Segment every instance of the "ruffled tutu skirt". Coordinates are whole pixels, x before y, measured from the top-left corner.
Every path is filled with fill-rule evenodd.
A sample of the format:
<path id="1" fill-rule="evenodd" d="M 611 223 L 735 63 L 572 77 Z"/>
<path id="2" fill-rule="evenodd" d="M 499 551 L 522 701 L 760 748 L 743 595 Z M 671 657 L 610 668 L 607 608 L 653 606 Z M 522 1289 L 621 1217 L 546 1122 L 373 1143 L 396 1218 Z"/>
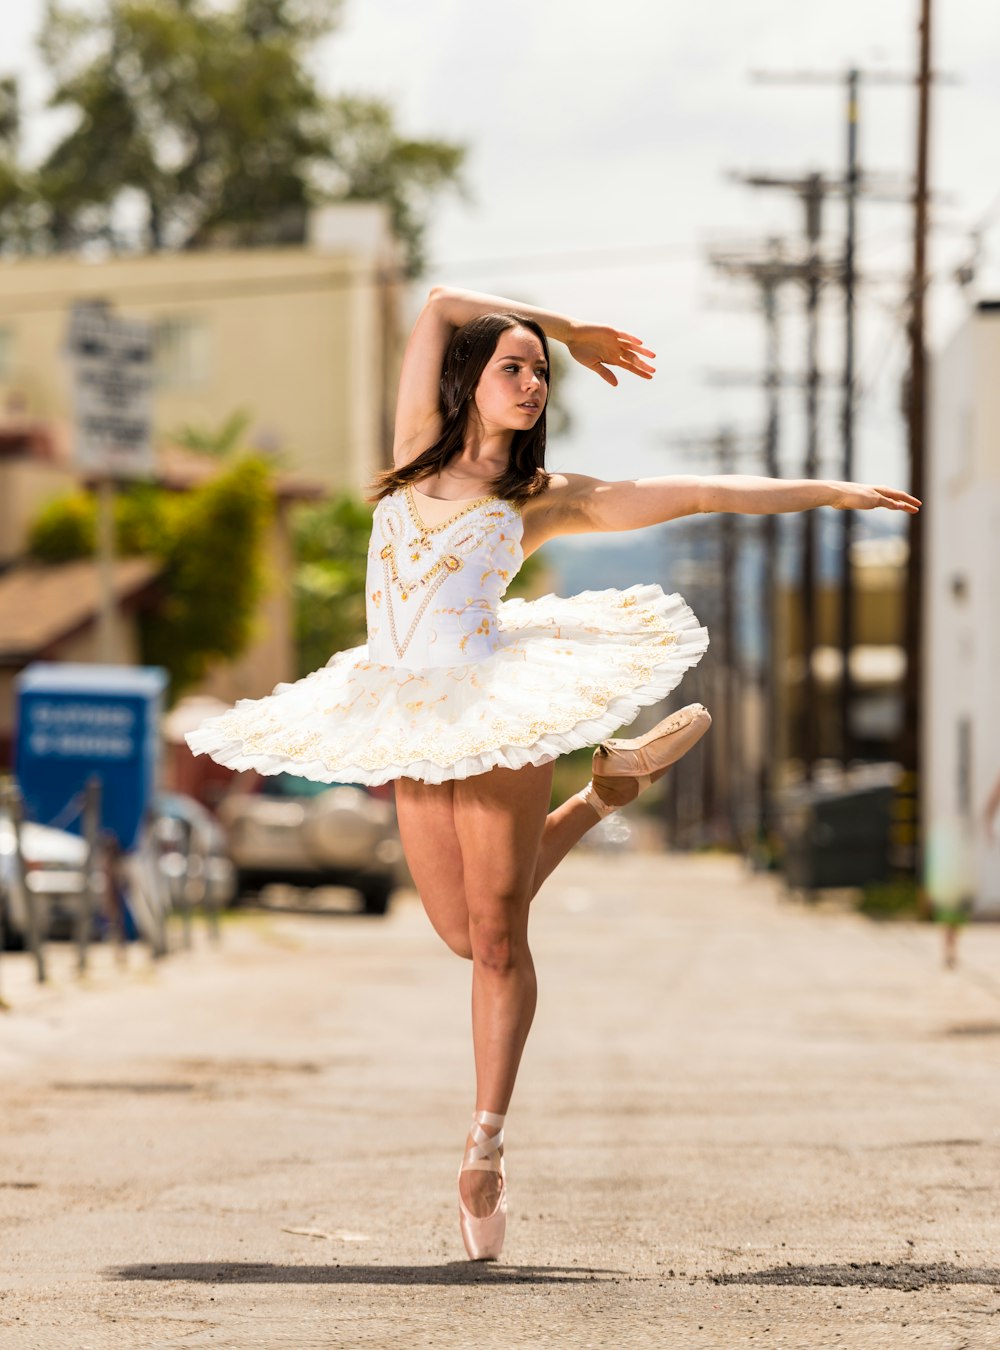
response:
<path id="1" fill-rule="evenodd" d="M 236 770 L 253 769 L 262 774 L 288 773 L 318 781 L 378 785 L 403 776 L 434 783 L 474 776 L 499 766 L 513 769 L 544 763 L 570 751 L 597 744 L 634 719 L 639 709 L 665 698 L 708 649 L 708 634 L 679 595 L 665 595 L 657 585 L 639 585 L 625 590 L 588 591 L 566 598 L 549 595 L 530 601 L 516 599 L 499 604 L 500 645 L 490 656 L 473 664 L 416 669 L 370 662 L 365 645 L 339 653 L 324 667 L 260 700 L 244 700 L 186 736 L 192 749 Z"/>

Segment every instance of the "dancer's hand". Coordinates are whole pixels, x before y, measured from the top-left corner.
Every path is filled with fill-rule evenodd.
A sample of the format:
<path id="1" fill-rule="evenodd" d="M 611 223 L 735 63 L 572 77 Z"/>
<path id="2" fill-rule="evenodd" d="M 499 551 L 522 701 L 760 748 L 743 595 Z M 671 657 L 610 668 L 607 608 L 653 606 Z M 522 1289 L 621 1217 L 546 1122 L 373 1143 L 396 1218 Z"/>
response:
<path id="1" fill-rule="evenodd" d="M 880 508 L 905 511 L 910 514 L 915 514 L 919 511 L 921 503 L 918 499 L 903 491 L 879 486 L 872 486 L 850 482 L 831 482 L 835 495 L 834 500 L 828 503 L 837 509 L 850 510 L 865 510 Z"/>
<path id="2" fill-rule="evenodd" d="M 617 366 L 644 379 L 651 379 L 655 369 L 641 357 L 655 357 L 655 353 L 643 346 L 638 338 L 607 326 L 592 324 L 575 324 L 572 334 L 565 343 L 572 357 L 613 386 L 619 383 L 610 367 Z"/>

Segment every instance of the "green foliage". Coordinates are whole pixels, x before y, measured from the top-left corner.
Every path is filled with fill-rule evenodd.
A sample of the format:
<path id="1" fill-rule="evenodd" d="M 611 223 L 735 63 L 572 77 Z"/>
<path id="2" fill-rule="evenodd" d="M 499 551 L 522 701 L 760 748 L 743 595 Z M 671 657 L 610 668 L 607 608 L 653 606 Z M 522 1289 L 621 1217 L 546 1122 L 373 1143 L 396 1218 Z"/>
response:
<path id="1" fill-rule="evenodd" d="M 265 584 L 262 541 L 274 507 L 269 465 L 260 457 L 246 456 L 199 490 L 176 499 L 165 528 L 166 599 L 161 612 L 143 625 L 144 660 L 168 668 L 175 692 L 197 681 L 215 660 L 230 660 L 246 648 L 251 638 L 253 618 Z"/>
<path id="2" fill-rule="evenodd" d="M 333 160 L 339 172 L 345 176 L 347 199 L 381 201 L 388 206 L 394 231 L 406 246 L 410 272 L 417 276 L 424 265 L 423 245 L 424 223 L 434 196 L 444 188 L 458 183 L 465 150 L 456 144 L 443 141 L 417 141 L 399 136 L 389 104 L 376 99 L 340 98 L 329 105 L 328 114 Z"/>
<path id="3" fill-rule="evenodd" d="M 302 242 L 309 206 L 329 199 L 385 201 L 414 271 L 421 263 L 426 214 L 436 193 L 457 185 L 464 150 L 450 142 L 409 140 L 398 133 L 389 106 L 374 100 L 325 97 L 308 67 L 312 46 L 335 28 L 341 7 L 335 0 L 172 0 L 50 0 L 40 46 L 56 85 L 51 103 L 76 114 L 76 121 L 29 176 L 17 165 L 17 82 L 0 84 L 0 242 L 37 251 L 72 249 L 96 239 L 122 250 Z M 123 229 L 121 206 L 126 193 L 141 198 L 147 210 L 139 231 Z"/>
<path id="4" fill-rule="evenodd" d="M 238 409 L 226 419 L 214 430 L 187 424 L 172 434 L 171 439 L 173 443 L 198 453 L 223 458 L 231 454 L 244 443 L 243 439 L 252 421 L 252 415 L 247 409 Z"/>
<path id="5" fill-rule="evenodd" d="M 265 583 L 263 544 L 274 505 L 270 465 L 262 457 L 246 455 L 202 488 L 181 495 L 139 484 L 118 494 L 115 504 L 116 546 L 120 554 L 149 554 L 164 563 L 161 606 L 141 619 L 142 659 L 168 669 L 174 695 L 199 679 L 214 661 L 232 660 L 245 649 L 252 635 L 253 618 Z M 29 545 L 32 555 L 42 561 L 56 563 L 93 555 L 96 537 L 96 505 L 92 496 L 79 491 L 45 506 L 32 528 Z"/>
<path id="6" fill-rule="evenodd" d="M 97 526 L 96 504 L 92 495 L 81 490 L 49 502 L 41 511 L 33 523 L 29 532 L 28 548 L 31 555 L 38 560 L 47 563 L 61 563 L 93 555 L 96 548 Z"/>
<path id="7" fill-rule="evenodd" d="M 123 555 L 150 555 L 165 559 L 171 546 L 176 517 L 180 516 L 184 506 L 184 498 L 144 484 L 137 484 L 116 496 L 114 512 L 116 533 L 116 546 Z"/>
<path id="8" fill-rule="evenodd" d="M 365 642 L 366 629 L 365 594 L 368 543 L 371 525 L 371 507 L 346 494 L 319 505 L 302 509 L 296 518 L 294 535 L 295 569 L 294 581 L 296 649 L 299 674 L 305 674 L 325 664 L 333 653 Z"/>
<path id="9" fill-rule="evenodd" d="M 862 888 L 857 908 L 861 913 L 875 919 L 909 919 L 924 916 L 924 907 L 921 900 L 920 889 L 915 879 L 905 877 L 885 882 L 872 883 Z"/>
<path id="10" fill-rule="evenodd" d="M 21 136 L 20 92 L 16 76 L 0 77 L 0 252 L 7 251 L 12 247 L 24 250 L 31 236 L 32 196 L 28 175 L 19 164 Z"/>

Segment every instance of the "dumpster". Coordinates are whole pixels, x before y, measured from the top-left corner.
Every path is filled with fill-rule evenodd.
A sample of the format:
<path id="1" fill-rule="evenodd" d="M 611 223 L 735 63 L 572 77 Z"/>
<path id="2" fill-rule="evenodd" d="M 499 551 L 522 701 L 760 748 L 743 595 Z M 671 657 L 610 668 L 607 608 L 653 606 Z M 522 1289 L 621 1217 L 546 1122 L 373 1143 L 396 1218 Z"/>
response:
<path id="1" fill-rule="evenodd" d="M 897 766 L 875 766 L 869 771 L 818 785 L 804 785 L 788 791 L 780 805 L 779 826 L 783 849 L 782 871 L 789 887 L 804 890 L 863 886 L 889 880 L 892 812 L 899 772 Z"/>

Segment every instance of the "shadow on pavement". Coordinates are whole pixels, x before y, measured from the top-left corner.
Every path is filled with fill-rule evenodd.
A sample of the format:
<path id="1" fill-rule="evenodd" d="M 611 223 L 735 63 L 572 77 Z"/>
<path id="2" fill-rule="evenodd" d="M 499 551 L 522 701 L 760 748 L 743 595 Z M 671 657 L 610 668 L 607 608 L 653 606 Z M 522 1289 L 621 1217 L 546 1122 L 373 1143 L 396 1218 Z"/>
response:
<path id="1" fill-rule="evenodd" d="M 628 1272 L 587 1268 L 507 1266 L 478 1262 L 458 1262 L 440 1265 L 415 1266 L 345 1265 L 285 1265 L 269 1263 L 220 1262 L 182 1262 L 132 1265 L 107 1270 L 106 1274 L 109 1279 L 248 1284 L 261 1283 L 375 1285 L 569 1284 L 612 1281 L 625 1277 Z"/>
<path id="2" fill-rule="evenodd" d="M 716 1285 L 752 1284 L 757 1285 L 813 1286 L 880 1288 L 905 1291 L 916 1291 L 931 1285 L 990 1285 L 1000 1289 L 1000 1268 L 979 1266 L 960 1267 L 947 1263 L 918 1264 L 904 1263 L 884 1263 L 876 1261 L 826 1265 L 778 1267 L 761 1271 L 709 1276 Z"/>

